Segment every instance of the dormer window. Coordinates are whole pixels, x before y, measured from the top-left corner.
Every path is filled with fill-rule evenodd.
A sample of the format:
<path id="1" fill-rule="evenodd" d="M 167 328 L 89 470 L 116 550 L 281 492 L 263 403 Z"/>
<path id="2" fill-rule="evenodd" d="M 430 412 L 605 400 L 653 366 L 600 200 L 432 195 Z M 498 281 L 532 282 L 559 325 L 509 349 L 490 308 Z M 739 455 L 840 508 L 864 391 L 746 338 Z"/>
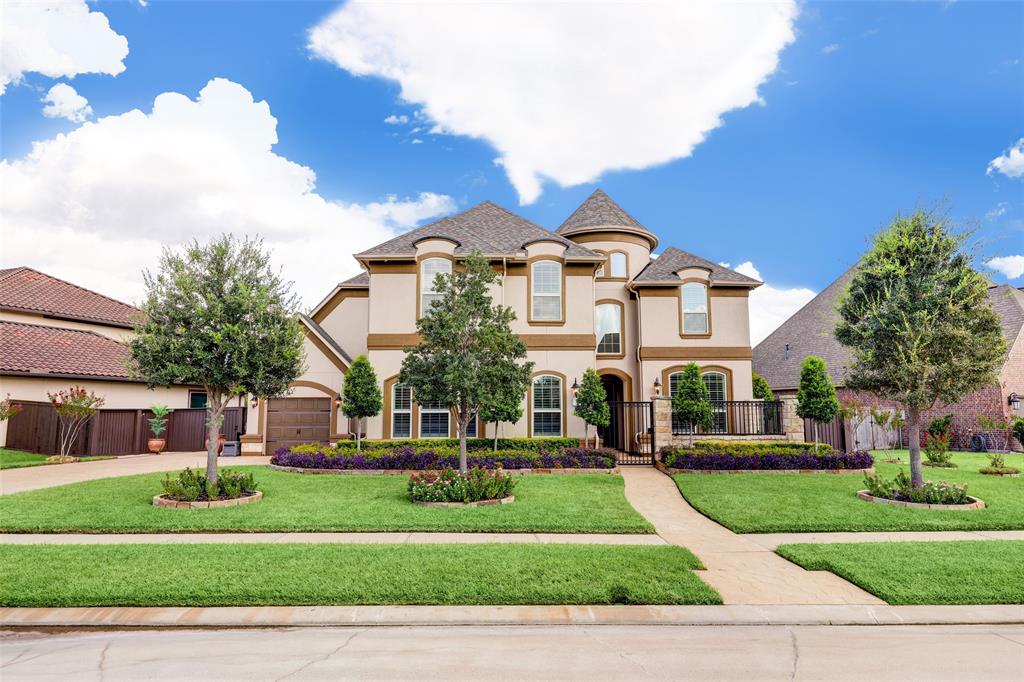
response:
<path id="1" fill-rule="evenodd" d="M 450 275 L 452 271 L 452 263 L 449 259 L 436 257 L 423 260 L 420 265 L 420 274 L 421 316 L 428 313 L 432 304 L 441 298 L 440 294 L 436 293 L 434 286 L 436 276 L 440 274 Z"/>
<path id="2" fill-rule="evenodd" d="M 707 334 L 709 329 L 708 318 L 708 296 L 706 284 L 698 282 L 688 282 L 682 285 L 682 306 L 683 334 Z"/>

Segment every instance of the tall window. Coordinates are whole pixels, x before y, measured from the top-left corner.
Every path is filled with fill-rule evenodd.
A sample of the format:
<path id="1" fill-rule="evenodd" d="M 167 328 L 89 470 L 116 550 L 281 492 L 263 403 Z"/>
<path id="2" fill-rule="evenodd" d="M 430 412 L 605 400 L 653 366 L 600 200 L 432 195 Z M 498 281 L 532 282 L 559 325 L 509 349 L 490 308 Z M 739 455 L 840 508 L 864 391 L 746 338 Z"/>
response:
<path id="1" fill-rule="evenodd" d="M 684 283 L 682 288 L 683 330 L 684 334 L 706 334 L 708 330 L 708 306 L 707 289 L 704 284 L 697 282 Z"/>
<path id="2" fill-rule="evenodd" d="M 607 303 L 596 305 L 596 322 L 598 342 L 596 351 L 600 354 L 620 354 L 622 350 L 622 309 L 618 304 Z"/>
<path id="3" fill-rule="evenodd" d="M 536 321 L 557 321 L 561 319 L 562 311 L 562 287 L 561 264 L 556 261 L 545 260 L 536 262 L 532 266 L 532 319 Z"/>
<path id="4" fill-rule="evenodd" d="M 421 290 L 421 315 L 425 315 L 429 311 L 432 303 L 440 299 L 440 295 L 435 293 L 434 286 L 435 277 L 439 274 L 451 274 L 452 268 L 452 262 L 444 258 L 429 258 L 422 261 L 420 266 L 421 270 L 420 284 Z"/>
<path id="5" fill-rule="evenodd" d="M 534 378 L 532 388 L 532 403 L 533 437 L 557 437 L 562 435 L 562 383 L 560 378 L 548 374 Z"/>
<path id="6" fill-rule="evenodd" d="M 478 434 L 477 433 L 477 425 L 478 419 L 474 416 L 467 425 L 467 438 L 476 438 Z"/>
<path id="7" fill-rule="evenodd" d="M 709 392 L 709 399 L 712 403 L 714 414 L 714 423 L 710 433 L 727 433 L 727 426 L 726 409 L 723 401 L 728 401 L 726 376 L 723 372 L 709 371 L 701 375 L 702 380 Z M 690 433 L 690 426 L 683 423 L 673 414 L 672 423 L 672 430 L 674 434 Z M 678 388 L 678 384 L 682 377 L 681 371 L 669 375 L 669 395 L 674 396 Z"/>
<path id="8" fill-rule="evenodd" d="M 412 403 L 411 388 L 404 384 L 395 384 L 392 389 L 392 415 L 391 434 L 392 438 L 411 438 L 411 411 Z"/>
<path id="9" fill-rule="evenodd" d="M 610 277 L 627 277 L 627 258 L 625 253 L 619 252 L 614 252 L 610 254 Z"/>
<path id="10" fill-rule="evenodd" d="M 450 410 L 449 406 L 438 403 L 420 404 L 420 438 L 447 438 L 449 435 L 449 426 Z"/>

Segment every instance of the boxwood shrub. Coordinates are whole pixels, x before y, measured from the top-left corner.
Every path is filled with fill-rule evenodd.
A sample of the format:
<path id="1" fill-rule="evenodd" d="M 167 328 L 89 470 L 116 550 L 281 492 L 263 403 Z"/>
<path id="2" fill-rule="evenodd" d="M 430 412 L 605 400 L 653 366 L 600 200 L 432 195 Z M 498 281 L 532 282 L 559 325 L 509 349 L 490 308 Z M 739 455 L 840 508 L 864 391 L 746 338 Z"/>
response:
<path id="1" fill-rule="evenodd" d="M 549 452 L 567 448 L 578 448 L 581 439 L 561 437 L 559 438 L 499 438 L 497 442 L 497 450 L 512 450 L 536 452 L 545 451 Z M 456 438 L 442 438 L 438 439 L 369 440 L 363 440 L 361 449 L 372 451 L 392 451 L 401 447 L 409 447 L 418 449 L 433 448 L 458 448 L 460 441 Z M 471 451 L 494 450 L 494 438 L 468 438 L 467 449 Z M 336 445 L 342 450 L 355 449 L 355 441 L 343 440 Z"/>
<path id="2" fill-rule="evenodd" d="M 660 453 L 661 462 L 666 466 L 677 469 L 710 470 L 787 470 L 802 469 L 825 470 L 864 469 L 873 466 L 873 457 L 865 451 L 845 452 L 835 452 L 830 449 L 820 452 L 813 451 L 813 445 L 790 443 L 779 444 L 785 447 L 767 447 L 771 444 L 744 443 L 742 448 L 736 448 L 729 442 L 729 447 L 718 450 L 711 448 L 663 448 Z M 794 445 L 804 445 L 795 449 Z"/>
<path id="3" fill-rule="evenodd" d="M 313 469 L 386 470 L 434 470 L 458 467 L 459 459 L 457 448 L 417 448 L 404 446 L 389 450 L 365 451 L 361 452 L 324 447 L 312 452 L 305 446 L 294 448 L 281 448 L 272 456 L 271 463 L 275 465 Z M 487 469 L 580 468 L 609 469 L 615 466 L 614 452 L 604 449 L 582 448 L 566 448 L 556 451 L 500 450 L 496 453 L 491 451 L 477 451 L 469 454 L 468 461 L 470 467 Z"/>
<path id="4" fill-rule="evenodd" d="M 802 454 L 806 452 L 814 452 L 818 454 L 829 454 L 833 452 L 833 448 L 827 444 L 818 444 L 802 442 L 780 441 L 717 441 L 704 440 L 696 441 L 690 446 L 671 446 L 661 449 L 671 451 L 689 454 L 720 454 L 743 455 L 780 454 Z"/>

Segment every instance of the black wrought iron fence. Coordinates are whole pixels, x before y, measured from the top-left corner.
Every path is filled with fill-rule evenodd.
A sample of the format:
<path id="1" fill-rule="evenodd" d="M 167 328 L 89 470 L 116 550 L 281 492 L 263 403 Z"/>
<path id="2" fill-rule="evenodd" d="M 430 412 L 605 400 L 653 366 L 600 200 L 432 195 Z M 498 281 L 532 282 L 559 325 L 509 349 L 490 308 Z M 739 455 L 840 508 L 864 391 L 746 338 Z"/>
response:
<path id="1" fill-rule="evenodd" d="M 697 429 L 697 433 L 707 435 L 784 435 L 783 420 L 783 401 L 711 401 L 714 414 L 714 424 L 710 430 Z M 672 425 L 673 435 L 685 435 L 691 432 L 688 426 L 673 416 Z"/>

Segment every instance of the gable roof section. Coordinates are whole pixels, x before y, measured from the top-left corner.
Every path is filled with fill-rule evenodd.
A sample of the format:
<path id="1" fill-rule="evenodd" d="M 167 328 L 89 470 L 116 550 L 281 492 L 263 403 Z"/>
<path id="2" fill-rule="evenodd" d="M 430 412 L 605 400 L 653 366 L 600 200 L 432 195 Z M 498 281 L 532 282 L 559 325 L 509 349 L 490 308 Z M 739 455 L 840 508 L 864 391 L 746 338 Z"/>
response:
<path id="1" fill-rule="evenodd" d="M 803 359 L 811 355 L 823 358 L 827 363 L 829 375 L 836 386 L 845 384 L 845 368 L 852 358 L 852 353 L 835 339 L 833 331 L 838 318 L 837 306 L 839 298 L 856 272 L 856 264 L 844 273 L 786 321 L 753 349 L 753 370 L 766 379 L 772 389 L 790 389 L 798 387 L 800 369 Z M 1024 326 L 1024 293 L 1007 284 L 988 288 L 988 297 L 994 309 L 1000 317 L 1004 336 L 1010 345 L 1019 337 Z"/>
<path id="2" fill-rule="evenodd" d="M 0 309 L 16 310 L 41 314 L 50 318 L 90 322 L 121 328 L 132 328 L 132 318 L 141 312 L 135 307 L 27 267 L 18 267 L 0 271 Z"/>
<path id="3" fill-rule="evenodd" d="M 633 285 L 653 284 L 669 284 L 678 286 L 681 280 L 676 273 L 684 268 L 695 267 L 709 270 L 712 285 L 722 285 L 756 287 L 762 285 L 760 281 L 737 272 L 674 247 L 669 247 L 659 256 L 651 261 L 632 281 Z"/>
<path id="4" fill-rule="evenodd" d="M 651 248 L 656 247 L 658 240 L 657 236 L 645 227 L 613 200 L 602 189 L 596 189 L 563 223 L 555 232 L 566 236 L 587 231 L 591 228 L 600 227 L 616 227 L 625 228 L 630 232 L 639 233 L 651 240 L 652 244 Z"/>
<path id="5" fill-rule="evenodd" d="M 88 330 L 77 330 L 5 321 L 0 321 L 0 375 L 58 376 L 139 381 L 131 376 L 127 366 L 130 356 L 127 346 L 107 337 Z"/>
<path id="6" fill-rule="evenodd" d="M 351 366 L 352 360 L 351 356 L 340 346 L 335 339 L 331 336 L 316 322 L 308 316 L 304 315 L 300 315 L 301 322 L 338 358 L 342 361 L 346 368 Z"/>
<path id="7" fill-rule="evenodd" d="M 456 242 L 455 255 L 467 255 L 475 251 L 488 256 L 520 256 L 528 243 L 546 240 L 567 245 L 566 258 L 584 260 L 602 260 L 602 256 L 544 228 L 489 201 L 485 201 L 465 211 L 436 221 L 401 235 L 356 255 L 357 260 L 390 257 L 415 257 L 417 241 L 432 238 L 441 238 Z"/>
<path id="8" fill-rule="evenodd" d="M 369 272 L 363 271 L 357 275 L 342 282 L 337 286 L 343 288 L 364 288 L 369 286 Z"/>

